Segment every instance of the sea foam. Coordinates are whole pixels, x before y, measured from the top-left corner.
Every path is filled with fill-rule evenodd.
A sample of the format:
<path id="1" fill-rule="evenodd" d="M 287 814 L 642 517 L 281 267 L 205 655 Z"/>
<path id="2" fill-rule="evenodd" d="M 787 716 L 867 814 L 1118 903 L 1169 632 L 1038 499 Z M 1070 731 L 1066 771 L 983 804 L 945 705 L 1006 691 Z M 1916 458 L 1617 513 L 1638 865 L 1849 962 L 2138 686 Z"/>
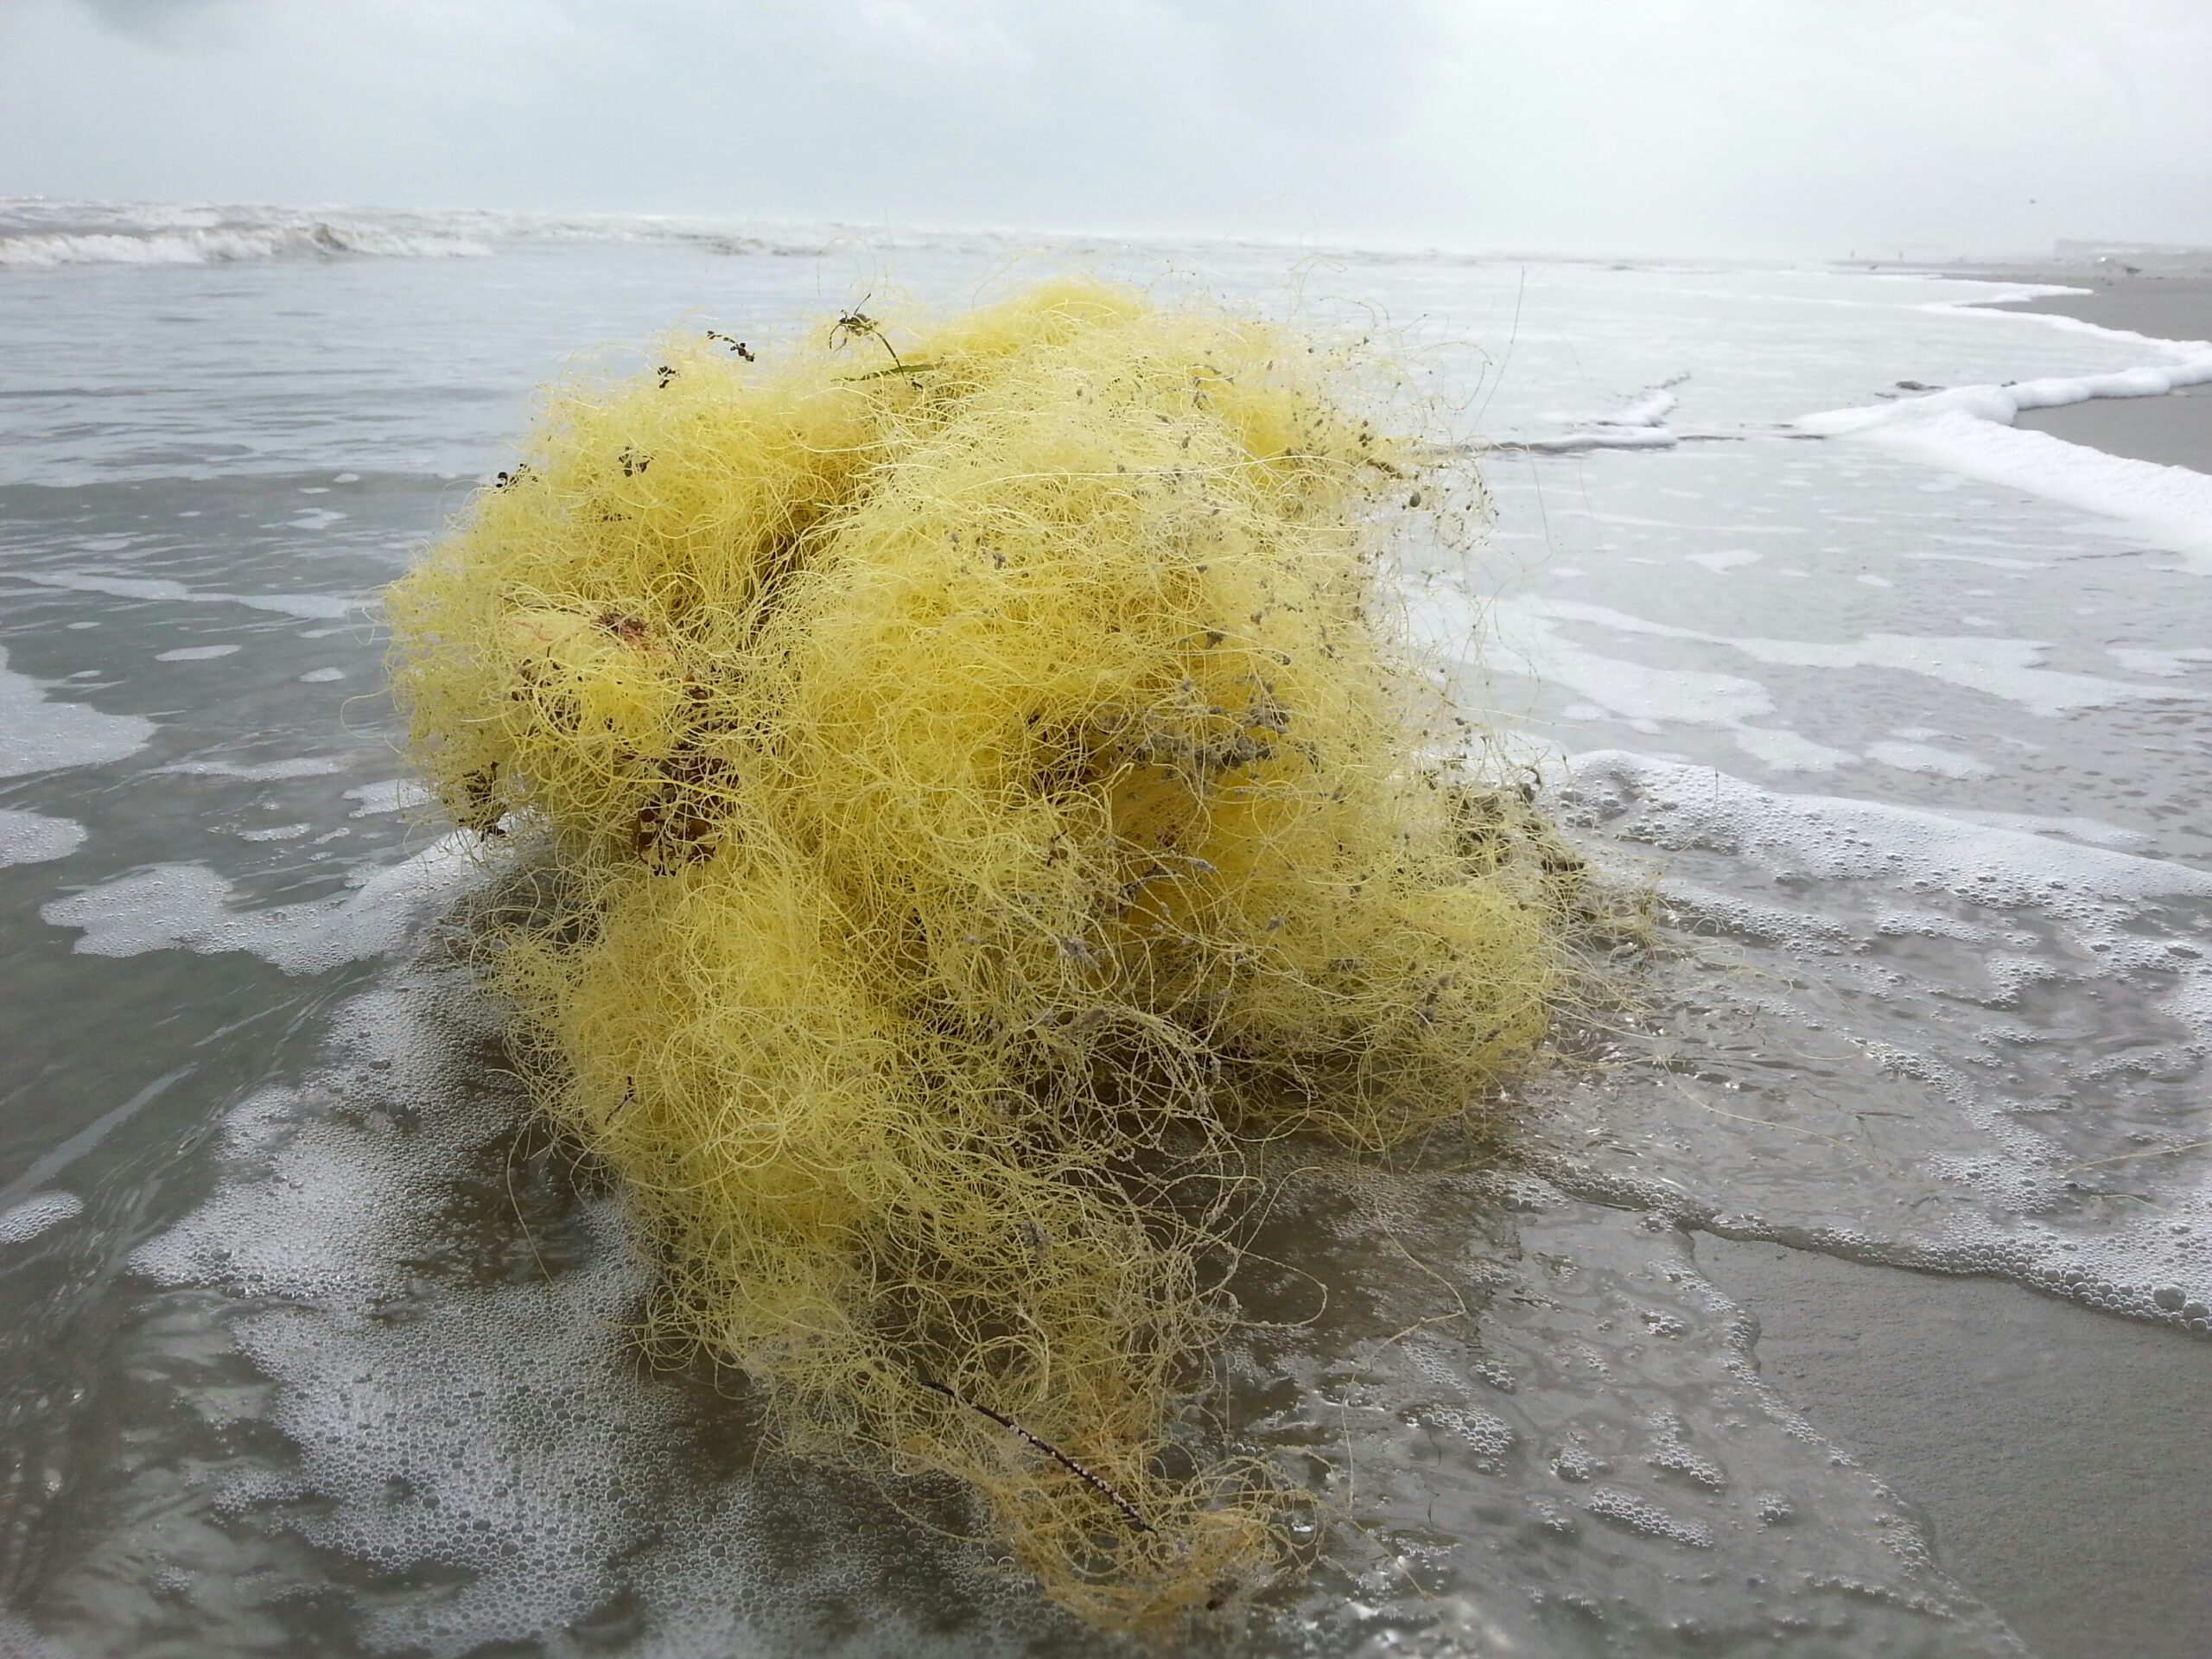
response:
<path id="1" fill-rule="evenodd" d="M 191 266 L 253 262 L 327 262 L 355 258 L 440 259 L 486 257 L 506 245 L 557 243 L 662 243 L 728 255 L 819 253 L 836 245 L 861 241 L 878 247 L 973 246 L 1015 251 L 1026 238 L 981 232 L 963 237 L 825 222 L 781 223 L 635 214 L 565 215 L 474 211 L 437 212 L 354 207 L 298 208 L 269 205 L 129 203 L 0 196 L 0 273 L 94 266 Z"/>
<path id="2" fill-rule="evenodd" d="M 2175 360 L 2101 374 L 2045 377 L 2001 385 L 1956 387 L 1896 402 L 1835 410 L 1799 417 L 1794 429 L 1814 436 L 1858 439 L 1967 476 L 2008 486 L 2113 520 L 2151 546 L 2183 556 L 2185 569 L 2212 575 L 2212 474 L 2115 455 L 2011 425 L 2021 410 L 2060 407 L 2094 398 L 2161 396 L 2212 381 L 2212 342 L 2163 340 L 2033 313 L 1981 313 L 2069 325 L 2069 331 L 2097 334 L 2162 351 Z"/>
<path id="3" fill-rule="evenodd" d="M 448 906 L 484 868 L 473 855 L 474 838 L 457 832 L 441 838 L 397 865 L 355 874 L 352 890 L 332 899 L 254 909 L 239 907 L 232 884 L 204 866 L 169 862 L 48 902 L 41 914 L 51 925 L 81 931 L 73 950 L 83 955 L 126 957 L 157 950 L 182 949 L 202 954 L 246 951 L 292 975 L 309 974 L 398 950 L 426 918 Z"/>
<path id="4" fill-rule="evenodd" d="M 54 861 L 70 855 L 87 838 L 83 826 L 71 820 L 53 817 L 19 809 L 0 809 L 0 867 Z"/>
<path id="5" fill-rule="evenodd" d="M 355 611 L 363 602 L 353 595 L 301 593 L 240 594 L 192 588 L 173 580 L 130 578 L 79 572 L 10 572 L 18 579 L 48 588 L 98 594 L 118 598 L 189 603 L 232 603 L 250 608 L 312 620 L 340 620 Z"/>
<path id="6" fill-rule="evenodd" d="M 7 649 L 0 646 L 0 777 L 10 777 L 66 767 L 104 764 L 135 753 L 149 742 L 156 724 L 142 715 L 107 714 L 82 703 L 49 702 L 37 681 L 7 669 Z"/>
<path id="7" fill-rule="evenodd" d="M 1707 1032 L 1695 1081 L 1734 1093 L 1707 1118 L 1683 1114 L 1702 1096 L 1678 1082 L 1641 1096 L 1615 1087 L 1599 1107 L 1608 1136 L 1643 1149 L 1626 1162 L 1575 1154 L 1561 1160 L 1573 1189 L 1659 1208 L 1707 1230 L 1915 1268 L 1995 1274 L 2115 1313 L 2212 1329 L 2212 1177 L 2201 1099 L 2181 1084 L 2212 1054 L 2212 969 L 2202 942 L 2212 905 L 2212 871 L 2044 834 L 2060 821 L 2000 822 L 1846 798 L 1778 792 L 1705 768 L 1608 750 L 1573 758 L 1569 794 L 1617 836 L 1662 849 L 1673 868 L 1661 896 L 1694 931 L 1729 936 L 1770 964 L 1764 974 L 1688 992 L 1705 1019 L 1744 1030 L 1745 1066 Z M 2098 1027 L 2062 1046 L 2020 1014 L 2063 995 Z M 1757 1138 L 1772 1133 L 1790 1147 L 1828 1141 L 1849 1155 L 1777 1163 Z M 1822 1050 L 1837 999 L 1855 1008 L 1832 1054 Z M 1769 1084 L 1760 1051 L 1789 1054 L 1789 1078 Z M 2133 1200 L 2115 1211 L 2102 1195 L 2113 1179 Z M 1637 1115 L 1648 1110 L 1671 1135 L 1646 1134 Z M 1868 1139 L 1870 1122 L 1887 1118 L 1891 1142 Z M 1807 893 L 1820 894 L 1818 913 L 1797 906 Z"/>

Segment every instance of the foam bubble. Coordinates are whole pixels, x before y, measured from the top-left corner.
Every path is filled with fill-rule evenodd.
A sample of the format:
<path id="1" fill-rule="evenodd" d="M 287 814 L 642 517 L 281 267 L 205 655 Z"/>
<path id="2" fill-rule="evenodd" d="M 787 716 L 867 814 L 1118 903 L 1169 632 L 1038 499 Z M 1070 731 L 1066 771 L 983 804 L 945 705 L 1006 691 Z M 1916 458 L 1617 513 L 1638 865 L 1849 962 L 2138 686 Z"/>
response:
<path id="1" fill-rule="evenodd" d="M 11 865 L 48 861 L 69 856 L 86 838 L 86 832 L 79 823 L 16 809 L 0 809 L 0 868 Z"/>
<path id="2" fill-rule="evenodd" d="M 0 778 L 68 767 L 104 764 L 120 759 L 146 747 L 156 728 L 154 721 L 136 715 L 108 715 L 83 703 L 48 702 L 38 683 L 6 667 L 7 651 L 0 646 Z"/>
<path id="3" fill-rule="evenodd" d="M 1610 1488 L 1598 1488 L 1585 1500 L 1583 1507 L 1590 1513 L 1648 1536 L 1663 1538 L 1692 1548 L 1713 1549 L 1715 1541 L 1710 1529 L 1698 1522 L 1680 1519 L 1652 1503 Z"/>
<path id="4" fill-rule="evenodd" d="M 131 1267 L 160 1286 L 223 1294 L 240 1351 L 273 1383 L 267 1416 L 292 1447 L 289 1468 L 249 1465 L 223 1495 L 231 1512 L 269 1507 L 312 1543 L 359 1562 L 372 1575 L 428 1574 L 429 1592 L 365 1592 L 345 1603 L 372 1648 L 458 1656 L 494 1643 L 540 1643 L 568 1652 L 579 1627 L 636 1624 L 647 1606 L 654 1652 L 817 1651 L 823 1630 L 778 1638 L 778 1629 L 824 1616 L 847 1638 L 874 1626 L 867 1651 L 1023 1652 L 1051 1618 L 963 1576 L 958 1552 L 871 1536 L 885 1518 L 863 1496 L 823 1484 L 788 1499 L 777 1480 L 744 1478 L 755 1457 L 738 1402 L 709 1395 L 735 1445 L 702 1431 L 697 1395 L 657 1375 L 632 1341 L 651 1283 L 645 1256 L 611 1197 L 553 1198 L 518 1159 L 514 1139 L 528 1103 L 500 1086 L 487 1013 L 454 970 L 417 966 L 379 982 L 339 1011 L 328 1064 L 301 1086 L 260 1090 L 232 1109 L 219 1141 L 224 1178 L 199 1211 L 137 1250 Z M 931 1601 L 969 1596 L 964 1641 L 929 1638 Z M 912 1598 L 884 1594 L 919 1568 Z M 202 1402 L 212 1416 L 236 1409 L 219 1394 Z M 1002 1617 L 973 1619 L 976 1601 Z"/>
<path id="5" fill-rule="evenodd" d="M 1557 1177 L 1579 1192 L 1638 1204 L 1712 1230 L 1916 1268 L 1998 1274 L 2103 1309 L 2186 1325 L 2190 1305 L 2212 1306 L 2212 1253 L 2176 1250 L 2173 1225 L 2212 1229 L 2212 1123 L 2198 1080 L 2212 1050 L 2212 965 L 2202 941 L 2212 918 L 2212 872 L 2050 834 L 2098 825 L 1930 812 L 1863 800 L 1772 792 L 1706 768 L 1611 752 L 1575 758 L 1569 807 L 1670 853 L 1676 866 L 1660 890 L 1678 917 L 1733 938 L 1762 968 L 1754 976 L 1685 984 L 1650 1028 L 1654 1077 L 1570 1090 L 1560 1103 L 1569 1136 L 1585 1116 L 1603 1133 L 1589 1145 L 1642 1147 L 1633 1164 L 1597 1151 L 1567 1159 Z"/>
<path id="6" fill-rule="evenodd" d="M 355 890 L 333 899 L 252 910 L 236 907 L 233 885 L 213 871 L 200 865 L 162 864 L 48 903 L 40 913 L 51 925 L 82 931 L 73 948 L 79 954 L 125 957 L 156 950 L 183 949 L 203 954 L 245 950 L 292 975 L 320 973 L 346 962 L 386 954 L 404 944 L 427 916 L 447 906 L 481 874 L 472 837 L 454 832 L 397 865 L 355 874 Z"/>
<path id="7" fill-rule="evenodd" d="M 35 1193 L 0 1212 L 0 1246 L 27 1243 L 53 1227 L 79 1214 L 85 1207 L 81 1199 L 71 1192 L 55 1191 Z"/>

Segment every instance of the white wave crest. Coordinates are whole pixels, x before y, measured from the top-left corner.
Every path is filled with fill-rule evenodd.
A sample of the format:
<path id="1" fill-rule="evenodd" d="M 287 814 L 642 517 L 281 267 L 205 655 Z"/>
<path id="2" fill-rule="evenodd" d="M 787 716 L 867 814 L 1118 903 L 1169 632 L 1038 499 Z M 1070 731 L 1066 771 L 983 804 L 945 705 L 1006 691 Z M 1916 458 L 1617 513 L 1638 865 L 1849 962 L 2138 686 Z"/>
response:
<path id="1" fill-rule="evenodd" d="M 321 220 L 302 226 L 234 227 L 102 231 L 75 233 L 0 233 L 0 267 L 27 269 L 104 264 L 191 265 L 309 257 L 334 258 L 357 256 L 391 257 L 489 257 L 493 249 L 482 240 L 452 235 L 404 233 Z"/>
<path id="2" fill-rule="evenodd" d="M 342 258 L 487 257 L 505 245 L 584 242 L 678 244 L 722 255 L 814 255 L 839 245 L 864 244 L 874 248 L 945 247 L 994 251 L 1017 245 L 1007 236 L 988 232 L 957 234 L 825 223 L 779 223 L 644 215 L 557 215 L 481 211 L 430 212 L 373 208 L 296 208 L 274 206 L 99 202 L 0 196 L 0 270 L 130 264 L 150 266 Z"/>
<path id="3" fill-rule="evenodd" d="M 2012 424 L 2018 413 L 2099 398 L 2157 397 L 2212 382 L 2212 341 L 2160 340 L 2057 316 L 1980 312 L 1962 307 L 1960 314 L 1996 315 L 2097 335 L 2162 353 L 2170 360 L 2106 373 L 2035 378 L 1995 385 L 1965 385 L 1897 401 L 1807 414 L 1790 425 L 1810 436 L 1865 441 L 1958 474 L 2021 490 L 2109 519 L 2116 530 L 2151 546 L 2182 555 L 2183 569 L 2212 575 L 2212 479 L 2195 470 L 2115 455 Z"/>

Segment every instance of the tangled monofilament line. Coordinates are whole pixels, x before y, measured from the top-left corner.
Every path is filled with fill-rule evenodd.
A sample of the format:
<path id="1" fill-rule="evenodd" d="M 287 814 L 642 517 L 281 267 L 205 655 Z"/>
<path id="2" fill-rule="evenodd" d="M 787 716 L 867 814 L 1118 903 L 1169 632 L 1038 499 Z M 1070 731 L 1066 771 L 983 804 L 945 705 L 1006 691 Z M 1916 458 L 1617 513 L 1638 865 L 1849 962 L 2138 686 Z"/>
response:
<path id="1" fill-rule="evenodd" d="M 1137 1623 L 1206 1604 L 1281 1556 L 1283 1493 L 1250 1463 L 1168 1456 L 1170 1424 L 1230 1321 L 1240 1146 L 1298 1131 L 1373 1150 L 1471 1109 L 1537 1044 L 1562 979 L 1561 864 L 1522 797 L 1486 780 L 1484 742 L 1427 686 L 1393 635 L 1385 555 L 1397 526 L 1453 499 L 1419 449 L 1363 419 L 1358 348 L 1088 281 L 1063 281 L 906 338 L 853 311 L 783 352 L 677 340 L 635 382 L 556 394 L 527 454 L 390 595 L 394 676 L 419 767 L 461 823 L 539 845 L 484 927 L 486 975 L 517 1011 L 517 1046 L 554 1122 L 619 1174 L 664 1265 L 660 1327 L 752 1375 L 788 1446 L 880 1469 L 951 1472 L 986 1495 L 999 1532 L 1051 1594 L 1097 1620 Z"/>

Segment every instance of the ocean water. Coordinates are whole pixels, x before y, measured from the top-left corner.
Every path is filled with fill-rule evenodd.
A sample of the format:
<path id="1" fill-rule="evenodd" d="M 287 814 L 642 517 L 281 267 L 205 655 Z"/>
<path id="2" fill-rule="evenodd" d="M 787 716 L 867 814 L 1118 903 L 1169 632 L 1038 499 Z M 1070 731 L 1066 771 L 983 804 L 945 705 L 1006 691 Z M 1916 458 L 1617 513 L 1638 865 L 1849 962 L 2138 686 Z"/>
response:
<path id="1" fill-rule="evenodd" d="M 1458 697 L 1514 731 L 1561 814 L 1603 861 L 1656 883 L 1669 939 L 1599 1058 L 1535 1085 L 1502 1166 L 1338 1171 L 1289 1188 L 1244 1295 L 1265 1329 L 1231 1357 L 1228 1432 L 1312 1484 L 1330 1518 L 1311 1574 L 1234 1606 L 1192 1650 L 1240 1654 L 1998 1655 L 2020 1651 L 1999 1618 L 1955 1582 L 1913 1505 L 1821 1434 L 1758 1370 L 1754 1324 L 1699 1268 L 1711 1236 L 2023 1284 L 2202 1347 L 2212 1322 L 2212 835 L 2201 810 L 2212 714 L 2212 569 L 2200 481 L 2011 430 L 2012 408 L 2212 379 L 2212 350 L 1980 308 L 1999 286 L 1821 270 L 1529 262 L 1195 244 L 1149 246 L 774 226 L 35 203 L 0 205 L 0 1651 L 57 1655 L 1089 1653 L 1102 1648 L 955 1534 L 961 1506 L 761 1457 L 741 1402 L 642 1363 L 626 1335 L 645 1288 L 614 1196 L 579 1183 L 531 1131 L 485 1012 L 429 925 L 474 877 L 406 782 L 383 696 L 374 594 L 512 453 L 538 384 L 680 325 L 771 340 L 796 320 L 894 289 L 953 303 L 1070 264 L 1394 328 L 1489 478 L 1496 533 L 1472 570 L 1405 550 L 1407 616 Z"/>

